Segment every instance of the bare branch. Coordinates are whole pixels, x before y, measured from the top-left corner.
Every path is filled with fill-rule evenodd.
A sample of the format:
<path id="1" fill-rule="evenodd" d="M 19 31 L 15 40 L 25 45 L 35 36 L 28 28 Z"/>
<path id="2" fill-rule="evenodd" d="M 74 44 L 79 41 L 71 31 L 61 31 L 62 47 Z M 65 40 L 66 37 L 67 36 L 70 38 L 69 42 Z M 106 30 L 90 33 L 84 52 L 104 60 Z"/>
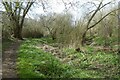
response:
<path id="1" fill-rule="evenodd" d="M 99 10 L 101 5 L 102 5 L 102 3 L 101 1 L 99 5 L 93 14 L 92 15 L 87 24 L 87 28 L 88 28 L 91 21 Z"/>
<path id="2" fill-rule="evenodd" d="M 93 28 L 95 26 L 99 23 L 105 18 L 113 12 L 118 11 L 116 10 L 120 10 L 120 8 L 115 10 L 114 10 L 108 13 L 104 16 L 98 21 L 93 25 L 88 28 L 89 29 Z"/>

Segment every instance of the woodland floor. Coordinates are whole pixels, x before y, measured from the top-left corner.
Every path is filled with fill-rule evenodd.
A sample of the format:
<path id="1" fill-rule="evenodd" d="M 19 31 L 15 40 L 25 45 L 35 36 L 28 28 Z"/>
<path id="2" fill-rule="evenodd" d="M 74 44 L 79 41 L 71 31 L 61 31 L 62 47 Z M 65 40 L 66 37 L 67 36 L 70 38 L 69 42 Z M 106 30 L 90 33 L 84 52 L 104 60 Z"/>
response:
<path id="1" fill-rule="evenodd" d="M 2 66 L 0 66 L 0 80 L 2 77 Z M 0 65 L 2 65 L 2 60 L 0 58 Z"/>
<path id="2" fill-rule="evenodd" d="M 2 78 L 17 78 L 16 67 L 17 51 L 20 45 L 21 41 L 16 41 L 18 40 L 15 41 L 11 43 L 8 42 L 8 43 L 3 44 L 3 48 L 5 45 L 5 48 L 3 49 L 2 62 Z"/>
<path id="3" fill-rule="evenodd" d="M 71 48 L 59 48 L 59 44 L 58 44 L 51 40 L 51 38 L 41 38 L 39 39 L 27 39 L 23 41 L 16 40 L 12 41 L 3 41 L 3 46 L 2 65 L 2 77 L 5 78 L 48 78 L 58 78 L 58 77 L 62 78 L 66 77 L 77 78 L 105 78 L 110 77 L 117 78 L 119 74 L 119 70 L 118 65 L 119 67 L 118 61 L 118 57 L 116 53 L 110 52 L 107 51 L 107 52 L 97 50 L 91 47 L 86 47 L 86 49 L 85 53 L 80 52 L 76 52 L 75 49 Z"/>
<path id="4" fill-rule="evenodd" d="M 94 46 L 87 46 L 82 49 L 85 52 L 76 52 L 74 48 L 70 48 L 64 47 L 65 48 L 60 48 L 59 43 L 55 43 L 57 42 L 51 40 L 51 38 L 40 38 L 38 39 L 28 39 L 21 44 L 19 51 L 17 63 L 18 73 L 20 78 L 52 78 L 67 78 L 65 77 L 74 78 L 106 78 L 110 77 L 117 78 L 119 74 L 119 70 L 118 57 L 117 52 L 109 51 L 102 50 L 101 48 L 97 50 Z"/>

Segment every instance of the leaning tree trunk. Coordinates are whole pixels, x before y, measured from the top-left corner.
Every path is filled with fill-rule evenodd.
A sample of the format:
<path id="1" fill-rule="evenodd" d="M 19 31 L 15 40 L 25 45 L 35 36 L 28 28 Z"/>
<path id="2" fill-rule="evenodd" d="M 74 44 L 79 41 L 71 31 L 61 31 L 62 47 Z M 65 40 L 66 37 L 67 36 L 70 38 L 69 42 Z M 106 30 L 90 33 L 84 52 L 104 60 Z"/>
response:
<path id="1" fill-rule="evenodd" d="M 84 46 L 85 42 L 86 39 L 85 39 L 87 31 L 87 29 L 83 34 L 82 36 L 81 45 Z"/>

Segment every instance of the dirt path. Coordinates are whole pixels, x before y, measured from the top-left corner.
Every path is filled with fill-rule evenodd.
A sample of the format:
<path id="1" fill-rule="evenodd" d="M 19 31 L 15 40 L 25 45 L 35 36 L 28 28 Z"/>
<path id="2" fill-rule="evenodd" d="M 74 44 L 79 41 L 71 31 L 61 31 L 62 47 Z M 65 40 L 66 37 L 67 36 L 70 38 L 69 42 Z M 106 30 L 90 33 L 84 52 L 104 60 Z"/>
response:
<path id="1" fill-rule="evenodd" d="M 2 76 L 2 60 L 0 57 L 0 80 L 1 80 Z M 1 57 L 1 54 L 0 56 Z"/>
<path id="2" fill-rule="evenodd" d="M 20 45 L 21 41 L 16 41 L 12 43 L 11 43 L 10 47 L 8 44 L 9 47 L 3 51 L 3 53 L 2 57 L 3 55 L 2 60 L 2 65 L 3 63 L 2 68 L 2 78 L 17 78 L 16 67 L 17 51 Z"/>

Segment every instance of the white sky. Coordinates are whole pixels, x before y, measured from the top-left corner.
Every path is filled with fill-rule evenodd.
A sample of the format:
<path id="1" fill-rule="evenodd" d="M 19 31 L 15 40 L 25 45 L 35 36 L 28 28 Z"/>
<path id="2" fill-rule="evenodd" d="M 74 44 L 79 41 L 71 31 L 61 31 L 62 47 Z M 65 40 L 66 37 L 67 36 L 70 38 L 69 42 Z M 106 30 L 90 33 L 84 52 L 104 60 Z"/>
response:
<path id="1" fill-rule="evenodd" d="M 98 3 L 102 0 L 63 0 L 63 1 L 68 4 L 69 2 L 76 3 L 77 2 L 76 6 L 77 4 L 77 7 L 71 7 L 68 11 L 68 13 L 72 13 L 73 17 L 74 15 L 74 19 L 76 19 L 81 17 L 81 14 L 82 16 L 84 12 L 87 12 L 87 8 L 91 7 L 91 10 L 95 8 L 96 7 L 92 7 L 92 5 L 88 4 L 84 5 L 86 6 L 82 6 L 84 3 L 89 2 L 94 2 L 96 4 L 100 4 Z M 47 0 L 48 6 L 51 6 L 47 8 L 46 7 L 46 14 L 48 12 L 54 13 L 52 12 L 58 13 L 62 13 L 65 9 L 65 7 L 62 1 L 62 0 Z M 45 12 L 43 10 L 42 6 L 38 6 L 40 7 L 34 7 L 32 10 L 33 13 L 30 14 L 32 14 L 32 18 L 37 15 L 44 14 L 45 14 Z M 104 0 L 104 4 L 109 2 L 110 1 L 116 1 L 116 3 L 119 1 L 120 1 L 120 0 L 109 0 Z M 65 6 L 68 8 L 71 6 L 69 5 Z M 37 3 L 40 5 L 40 2 Z"/>
<path id="2" fill-rule="evenodd" d="M 92 9 L 96 8 L 91 6 L 93 5 L 87 4 L 85 6 L 81 7 L 84 3 L 89 2 L 95 2 L 95 4 L 99 4 L 100 3 L 98 2 L 102 0 L 64 0 L 63 1 L 68 4 L 69 2 L 76 3 L 77 2 L 76 6 L 77 4 L 77 7 L 74 7 L 70 8 L 68 12 L 71 13 L 73 14 L 71 15 L 73 15 L 75 19 L 81 17 L 79 16 L 83 15 L 83 12 L 87 12 L 87 8 L 89 7 L 93 7 L 90 9 Z M 64 11 L 65 9 L 65 7 L 62 1 L 62 0 L 44 0 L 42 1 L 47 1 L 48 5 L 48 8 L 46 10 L 47 12 L 45 13 L 49 12 L 54 13 L 52 12 L 60 13 Z M 36 6 L 32 7 L 31 11 L 29 11 L 29 14 L 31 18 L 36 18 L 36 15 L 44 14 L 45 12 L 43 10 L 42 6 L 37 7 L 38 5 L 35 7 Z M 119 1 L 120 1 L 120 0 L 109 0 L 104 0 L 104 4 L 110 1 L 116 1 L 116 3 Z M 40 6 L 41 3 L 39 2 L 42 0 L 37 0 L 37 2 Z M 65 6 L 68 8 L 71 6 L 69 5 Z M 24 0 L 19 0 L 22 1 L 26 1 Z M 14 0 L 10 0 L 12 1 Z M 1 1 L 3 0 L 0 0 Z"/>

